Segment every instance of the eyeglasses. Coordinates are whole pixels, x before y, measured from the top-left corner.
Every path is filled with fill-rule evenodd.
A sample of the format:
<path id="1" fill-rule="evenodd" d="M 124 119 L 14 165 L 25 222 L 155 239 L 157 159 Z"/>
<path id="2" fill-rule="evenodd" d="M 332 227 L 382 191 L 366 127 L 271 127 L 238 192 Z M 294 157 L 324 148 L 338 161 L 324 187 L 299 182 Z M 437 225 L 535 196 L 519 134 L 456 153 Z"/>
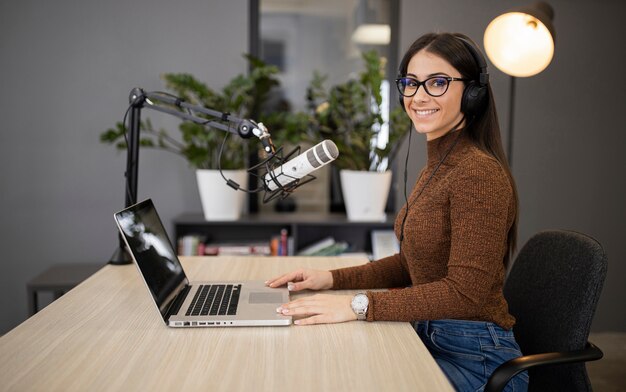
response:
<path id="1" fill-rule="evenodd" d="M 469 79 L 440 76 L 434 76 L 436 77 L 431 77 L 421 82 L 414 78 L 408 77 L 401 77 L 396 80 L 397 87 L 401 95 L 405 97 L 413 97 L 417 92 L 419 88 L 422 84 L 427 94 L 433 97 L 439 97 L 446 93 L 451 81 L 466 81 Z"/>

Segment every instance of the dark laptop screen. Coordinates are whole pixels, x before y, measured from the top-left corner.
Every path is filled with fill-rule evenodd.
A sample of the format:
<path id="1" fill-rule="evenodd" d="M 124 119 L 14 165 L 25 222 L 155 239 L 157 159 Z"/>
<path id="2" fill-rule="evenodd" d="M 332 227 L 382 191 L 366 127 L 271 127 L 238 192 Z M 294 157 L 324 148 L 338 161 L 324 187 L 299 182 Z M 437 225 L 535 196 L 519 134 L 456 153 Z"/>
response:
<path id="1" fill-rule="evenodd" d="M 165 319 L 168 306 L 173 299 L 174 292 L 183 282 L 188 283 L 185 274 L 154 206 L 149 198 L 114 215 L 151 293 L 162 315 Z"/>

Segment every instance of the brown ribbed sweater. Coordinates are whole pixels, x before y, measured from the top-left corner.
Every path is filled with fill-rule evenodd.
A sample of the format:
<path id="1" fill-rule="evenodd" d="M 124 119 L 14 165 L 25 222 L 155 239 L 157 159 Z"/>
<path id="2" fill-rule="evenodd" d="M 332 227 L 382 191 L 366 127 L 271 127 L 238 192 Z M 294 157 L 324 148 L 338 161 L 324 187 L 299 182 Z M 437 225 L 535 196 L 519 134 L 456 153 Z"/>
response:
<path id="1" fill-rule="evenodd" d="M 496 160 L 478 149 L 467 136 L 456 131 L 427 142 L 428 160 L 408 200 L 409 210 L 401 253 L 360 266 L 341 269 L 332 271 L 334 289 L 365 289 L 396 288 L 400 289 L 378 292 L 368 291 L 369 305 L 367 320 L 411 321 L 420 320 L 454 319 L 492 321 L 505 329 L 510 329 L 516 320 L 510 315 L 502 291 L 505 274 L 504 259 L 507 249 L 507 234 L 515 216 L 515 201 L 508 177 Z M 452 150 L 416 201 L 417 194 L 451 146 Z M 395 232 L 398 239 L 406 205 L 398 213 L 395 223 Z"/>

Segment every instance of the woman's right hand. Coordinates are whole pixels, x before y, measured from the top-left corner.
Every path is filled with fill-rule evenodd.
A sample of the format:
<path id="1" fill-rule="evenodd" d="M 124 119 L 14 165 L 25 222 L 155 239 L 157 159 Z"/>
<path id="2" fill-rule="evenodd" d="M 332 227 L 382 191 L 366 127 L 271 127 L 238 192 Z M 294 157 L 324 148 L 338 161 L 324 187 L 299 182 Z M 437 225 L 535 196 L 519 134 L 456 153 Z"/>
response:
<path id="1" fill-rule="evenodd" d="M 330 271 L 307 269 L 300 269 L 269 280 L 264 283 L 271 288 L 279 287 L 288 284 L 288 291 L 298 291 L 306 289 L 313 290 L 323 290 L 332 288 L 333 284 L 333 278 Z"/>

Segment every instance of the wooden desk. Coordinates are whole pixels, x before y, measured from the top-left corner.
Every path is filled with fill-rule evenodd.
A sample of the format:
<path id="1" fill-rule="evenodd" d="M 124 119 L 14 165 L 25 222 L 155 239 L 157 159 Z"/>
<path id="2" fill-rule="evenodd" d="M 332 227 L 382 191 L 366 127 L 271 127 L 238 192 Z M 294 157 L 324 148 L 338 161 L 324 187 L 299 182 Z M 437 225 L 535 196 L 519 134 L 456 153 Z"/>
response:
<path id="1" fill-rule="evenodd" d="M 27 283 L 27 291 L 29 315 L 31 316 L 38 312 L 38 294 L 42 291 L 51 291 L 54 296 L 54 301 L 100 269 L 105 263 L 98 264 L 60 264 L 52 266 L 29 281 Z"/>
<path id="2" fill-rule="evenodd" d="M 0 389 L 8 391 L 170 391 L 174 390 L 227 391 L 254 390 L 283 391 L 453 391 L 451 386 L 409 324 L 396 322 L 352 322 L 340 324 L 311 326 L 171 329 L 164 325 L 134 265 L 118 266 L 107 265 L 84 282 L 4 336 L 0 338 Z M 325 269 L 364 263 L 361 258 L 273 258 L 217 257 L 213 258 L 182 258 L 186 271 L 191 280 L 212 279 L 266 279 L 300 265 Z"/>

